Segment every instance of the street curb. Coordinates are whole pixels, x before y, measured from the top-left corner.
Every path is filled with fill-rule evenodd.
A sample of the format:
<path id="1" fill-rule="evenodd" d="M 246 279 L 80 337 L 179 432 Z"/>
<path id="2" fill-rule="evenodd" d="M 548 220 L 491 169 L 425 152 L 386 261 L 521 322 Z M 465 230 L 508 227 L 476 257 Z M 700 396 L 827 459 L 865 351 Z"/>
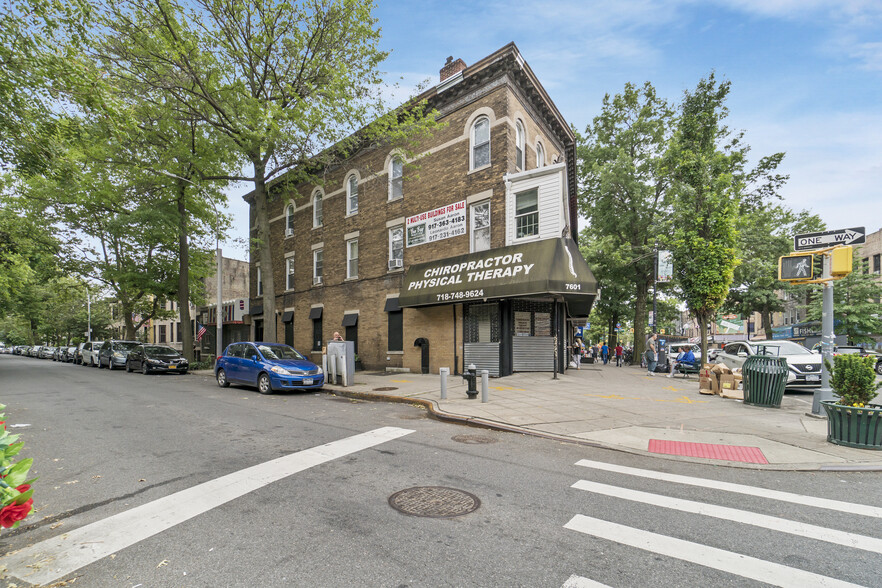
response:
<path id="1" fill-rule="evenodd" d="M 428 415 L 437 420 L 463 425 L 531 436 L 554 441 L 607 450 L 616 451 L 652 458 L 658 458 L 674 461 L 752 470 L 781 471 L 847 472 L 882 471 L 882 465 L 863 465 L 824 464 L 820 463 L 806 464 L 755 464 L 725 461 L 716 462 L 705 459 L 665 454 L 654 453 L 642 450 L 575 438 L 534 431 L 516 426 L 474 417 L 465 417 L 444 412 L 439 408 L 434 400 L 400 396 L 392 396 L 374 393 L 342 390 L 325 386 L 322 391 L 338 396 L 368 401 L 375 401 L 416 405 L 426 408 Z"/>

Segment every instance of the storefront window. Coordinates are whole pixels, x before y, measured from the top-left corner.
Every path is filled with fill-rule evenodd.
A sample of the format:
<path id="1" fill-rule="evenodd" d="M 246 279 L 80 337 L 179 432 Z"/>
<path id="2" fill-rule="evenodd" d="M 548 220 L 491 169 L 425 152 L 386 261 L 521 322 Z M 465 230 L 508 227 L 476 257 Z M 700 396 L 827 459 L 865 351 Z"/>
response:
<path id="1" fill-rule="evenodd" d="M 500 341 L 499 332 L 499 306 L 495 303 L 488 304 L 475 304 L 467 306 L 464 322 L 464 343 L 491 342 L 495 343 Z"/>

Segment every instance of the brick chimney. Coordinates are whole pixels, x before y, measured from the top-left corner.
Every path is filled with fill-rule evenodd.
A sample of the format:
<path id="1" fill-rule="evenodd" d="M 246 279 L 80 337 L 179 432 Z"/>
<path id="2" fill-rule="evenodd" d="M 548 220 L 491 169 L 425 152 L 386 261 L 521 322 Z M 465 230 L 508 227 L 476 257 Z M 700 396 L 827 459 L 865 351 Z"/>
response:
<path id="1" fill-rule="evenodd" d="M 449 56 L 446 61 L 445 65 L 440 69 L 440 82 L 441 82 L 462 71 L 467 67 L 466 63 L 461 59 L 457 59 L 454 61 L 452 56 Z"/>

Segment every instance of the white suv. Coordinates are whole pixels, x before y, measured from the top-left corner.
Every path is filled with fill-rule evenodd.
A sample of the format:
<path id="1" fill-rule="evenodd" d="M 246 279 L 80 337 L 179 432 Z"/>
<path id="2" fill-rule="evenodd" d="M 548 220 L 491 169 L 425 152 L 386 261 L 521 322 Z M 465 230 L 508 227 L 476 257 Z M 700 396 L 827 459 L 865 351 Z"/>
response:
<path id="1" fill-rule="evenodd" d="M 82 350 L 82 366 L 98 367 L 98 353 L 104 341 L 92 341 L 85 344 Z"/>

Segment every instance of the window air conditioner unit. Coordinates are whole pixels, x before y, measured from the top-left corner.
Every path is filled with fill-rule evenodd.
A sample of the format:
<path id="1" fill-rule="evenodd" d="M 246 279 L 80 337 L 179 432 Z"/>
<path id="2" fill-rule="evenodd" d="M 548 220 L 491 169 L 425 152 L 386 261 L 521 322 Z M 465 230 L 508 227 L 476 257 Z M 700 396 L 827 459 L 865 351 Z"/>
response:
<path id="1" fill-rule="evenodd" d="M 294 229 L 292 228 L 286 228 L 285 233 L 285 237 L 290 237 L 294 235 Z"/>
<path id="2" fill-rule="evenodd" d="M 314 277 L 314 285 L 321 285 L 322 283 L 322 277 L 320 276 L 316 276 L 318 277 Z"/>
<path id="3" fill-rule="evenodd" d="M 397 269 L 401 269 L 403 266 L 403 260 L 399 259 L 390 259 L 388 263 L 389 270 Z"/>

